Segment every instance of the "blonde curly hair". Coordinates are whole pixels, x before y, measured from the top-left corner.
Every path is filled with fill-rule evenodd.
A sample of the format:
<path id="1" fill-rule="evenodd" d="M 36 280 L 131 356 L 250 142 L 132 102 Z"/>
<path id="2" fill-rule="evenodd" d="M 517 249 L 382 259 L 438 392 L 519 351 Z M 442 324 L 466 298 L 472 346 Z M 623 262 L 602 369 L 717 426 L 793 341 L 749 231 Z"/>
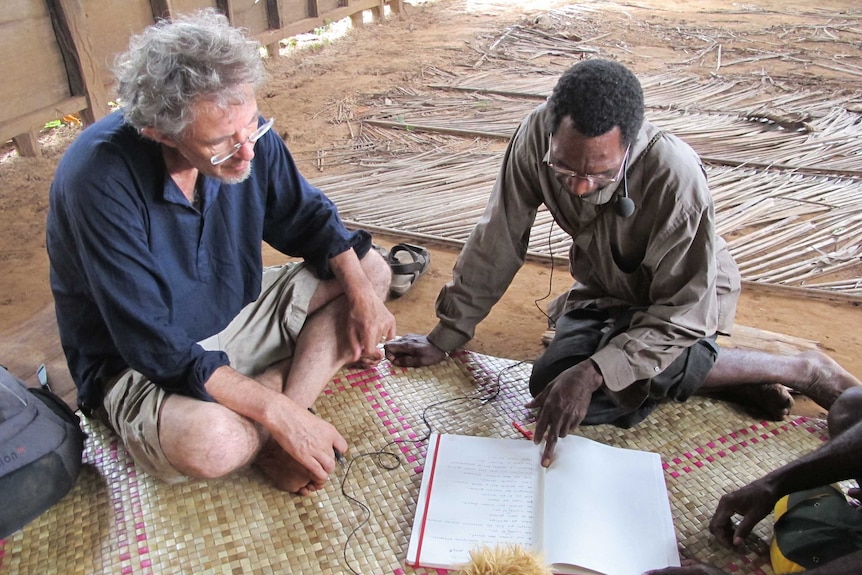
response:
<path id="1" fill-rule="evenodd" d="M 517 545 L 507 545 L 509 546 L 481 547 L 470 552 L 471 561 L 458 571 L 458 575 L 552 575 L 550 568 L 544 564 L 540 556 Z"/>

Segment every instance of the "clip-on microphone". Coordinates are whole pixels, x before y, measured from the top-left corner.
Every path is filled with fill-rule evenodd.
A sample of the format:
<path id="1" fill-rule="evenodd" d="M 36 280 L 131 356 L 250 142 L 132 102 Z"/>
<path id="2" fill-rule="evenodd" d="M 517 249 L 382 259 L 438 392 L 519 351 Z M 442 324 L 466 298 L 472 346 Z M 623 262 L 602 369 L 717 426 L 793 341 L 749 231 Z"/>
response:
<path id="1" fill-rule="evenodd" d="M 624 190 L 622 196 L 617 195 L 616 198 L 615 209 L 618 216 L 625 218 L 632 216 L 636 208 L 634 201 L 628 196 L 627 181 L 627 159 L 626 157 L 623 173 L 624 182 L 623 180 Z"/>

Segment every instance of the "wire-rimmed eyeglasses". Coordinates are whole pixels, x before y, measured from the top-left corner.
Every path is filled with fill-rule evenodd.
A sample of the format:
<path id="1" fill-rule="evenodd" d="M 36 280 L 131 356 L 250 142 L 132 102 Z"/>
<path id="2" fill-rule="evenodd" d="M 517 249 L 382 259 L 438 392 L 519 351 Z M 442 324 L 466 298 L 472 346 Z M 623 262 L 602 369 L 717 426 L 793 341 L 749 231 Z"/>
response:
<path id="1" fill-rule="evenodd" d="M 545 163 L 557 174 L 566 178 L 578 179 L 586 181 L 592 185 L 600 188 L 616 182 L 620 179 L 628 157 L 630 146 L 627 146 L 624 156 L 617 173 L 615 176 L 609 176 L 605 174 L 584 174 L 565 168 L 555 165 L 550 158 L 550 151 L 552 134 L 549 135 L 548 152 L 546 156 Z"/>
<path id="2" fill-rule="evenodd" d="M 274 124 L 274 118 L 270 118 L 267 122 L 260 126 L 253 132 L 248 137 L 245 141 L 236 144 L 224 151 L 214 155 L 210 159 L 211 165 L 218 165 L 228 160 L 238 153 L 245 143 L 250 143 L 253 145 L 264 135 L 271 129 Z"/>

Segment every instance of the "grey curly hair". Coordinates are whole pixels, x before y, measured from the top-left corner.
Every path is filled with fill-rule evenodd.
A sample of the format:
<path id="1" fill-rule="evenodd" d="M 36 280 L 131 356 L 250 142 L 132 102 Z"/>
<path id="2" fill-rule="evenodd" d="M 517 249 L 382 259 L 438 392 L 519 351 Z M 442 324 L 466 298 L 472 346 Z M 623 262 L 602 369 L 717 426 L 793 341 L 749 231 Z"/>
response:
<path id="1" fill-rule="evenodd" d="M 264 82 L 264 72 L 259 43 L 247 37 L 242 30 L 231 27 L 226 17 L 211 8 L 168 21 L 161 20 L 130 40 L 129 50 L 116 59 L 114 70 L 118 82 L 117 93 L 127 122 L 138 129 L 153 128 L 168 136 L 179 136 L 193 120 L 193 104 L 200 100 L 207 100 L 223 107 L 233 104 L 241 104 L 245 99 L 243 88 L 250 84 L 256 89 Z"/>

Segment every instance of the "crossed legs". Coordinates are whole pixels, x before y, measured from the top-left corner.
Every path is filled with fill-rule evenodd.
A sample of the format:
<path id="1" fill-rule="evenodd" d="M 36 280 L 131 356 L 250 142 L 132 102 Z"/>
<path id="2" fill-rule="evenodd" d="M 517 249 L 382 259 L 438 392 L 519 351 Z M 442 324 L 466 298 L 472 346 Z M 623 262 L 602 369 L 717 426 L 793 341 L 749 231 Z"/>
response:
<path id="1" fill-rule="evenodd" d="M 163 450 L 180 480 L 183 475 L 199 478 L 221 477 L 253 462 L 281 489 L 293 492 L 307 493 L 321 487 L 311 482 L 309 473 L 268 436 L 262 427 L 222 406 L 172 394 L 163 401 L 159 418 L 159 439 Z M 301 407 L 310 407 L 335 374 L 350 357 L 345 328 L 348 316 L 347 302 L 337 280 L 321 281 L 309 302 L 307 317 L 296 339 L 292 357 L 274 364 L 253 378 L 259 383 L 282 392 Z M 378 297 L 384 299 L 389 287 L 390 271 L 388 264 L 372 250 L 360 262 Z M 364 358 L 374 363 L 379 358 Z M 164 474 L 156 474 L 171 482 Z"/>
<path id="2" fill-rule="evenodd" d="M 271 387 L 280 388 L 289 398 L 303 407 L 310 408 L 321 392 L 350 357 L 345 334 L 346 319 L 349 312 L 346 299 L 335 281 L 322 283 L 312 298 L 309 307 L 309 316 L 297 340 L 294 356 L 288 360 L 278 363 L 256 378 L 260 382 Z M 285 491 L 305 493 L 322 487 L 312 482 L 306 470 L 261 430 L 263 444 L 255 462 L 259 469 L 272 480 L 275 486 Z M 384 300 L 388 292 L 391 273 L 388 264 L 376 253 L 372 251 L 362 260 L 363 266 L 379 297 Z M 382 359 L 382 353 L 379 357 L 363 358 L 373 363 Z"/>

